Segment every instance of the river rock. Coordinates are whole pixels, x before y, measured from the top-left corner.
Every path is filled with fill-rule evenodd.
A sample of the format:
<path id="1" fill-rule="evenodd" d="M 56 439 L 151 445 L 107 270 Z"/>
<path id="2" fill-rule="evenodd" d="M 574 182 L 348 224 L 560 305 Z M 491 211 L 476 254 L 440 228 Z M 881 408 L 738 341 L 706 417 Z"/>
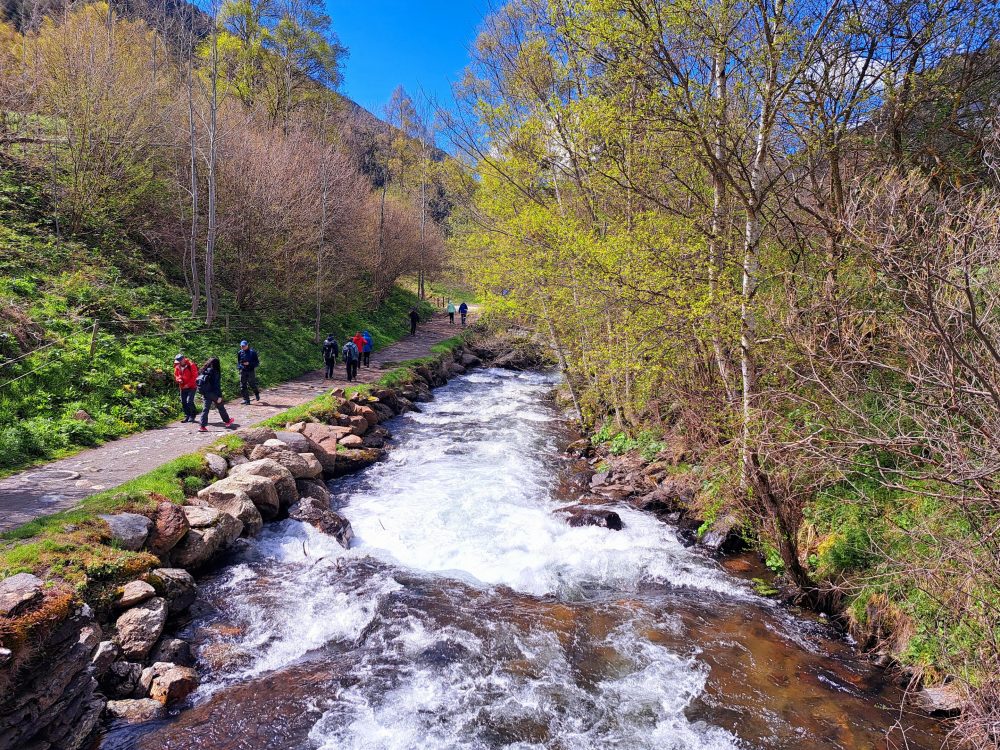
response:
<path id="1" fill-rule="evenodd" d="M 476 355 L 466 351 L 462 356 L 461 363 L 465 368 L 479 367 L 482 363 L 481 359 Z"/>
<path id="2" fill-rule="evenodd" d="M 622 530 L 624 526 L 620 516 L 617 512 L 604 508 L 576 505 L 558 508 L 555 512 L 566 517 L 569 525 L 574 527 L 595 526 L 616 530 Z"/>
<path id="3" fill-rule="evenodd" d="M 283 443 L 294 452 L 301 453 L 311 452 L 311 447 L 307 438 L 299 432 L 291 431 L 280 431 L 276 433 L 277 439 Z"/>
<path id="4" fill-rule="evenodd" d="M 95 651 L 91 661 L 93 667 L 94 675 L 99 678 L 106 674 L 111 665 L 119 658 L 121 651 L 113 641 L 107 640 L 100 643 Z"/>
<path id="5" fill-rule="evenodd" d="M 591 478 L 589 486 L 593 489 L 605 485 L 609 481 L 610 473 L 609 471 L 596 472 Z"/>
<path id="6" fill-rule="evenodd" d="M 267 458 L 271 459 L 287 469 L 295 480 L 318 475 L 313 470 L 313 466 L 298 453 L 293 452 L 283 443 L 279 441 L 274 441 L 278 446 L 271 445 L 271 440 L 263 445 L 255 447 L 250 456 L 251 462 Z M 322 473 L 322 468 L 317 462 L 316 466 Z"/>
<path id="7" fill-rule="evenodd" d="M 175 703 L 182 700 L 192 693 L 198 687 L 199 681 L 197 672 L 190 667 L 173 666 L 164 673 L 153 679 L 150 694 L 151 698 L 165 705 Z"/>
<path id="8" fill-rule="evenodd" d="M 371 425 L 365 417 L 357 415 L 348 416 L 346 426 L 350 428 L 351 433 L 359 437 L 364 435 L 368 430 Z"/>
<path id="9" fill-rule="evenodd" d="M 228 472 L 229 468 L 228 462 L 220 455 L 213 453 L 206 453 L 205 460 L 209 470 L 217 479 L 225 478 Z"/>
<path id="10" fill-rule="evenodd" d="M 238 437 L 242 439 L 247 449 L 262 444 L 270 439 L 276 439 L 276 434 L 273 429 L 265 427 L 248 427 L 239 429 L 235 433 Z"/>
<path id="11" fill-rule="evenodd" d="M 166 599 L 155 597 L 121 614 L 116 623 L 117 635 L 115 639 L 126 658 L 143 658 L 160 638 L 166 621 L 168 611 Z"/>
<path id="12" fill-rule="evenodd" d="M 289 514 L 290 518 L 309 523 L 322 532 L 334 537 L 343 547 L 348 548 L 353 537 L 353 531 L 349 521 L 330 509 L 329 503 L 307 496 L 291 507 Z"/>
<path id="13" fill-rule="evenodd" d="M 43 581 L 30 573 L 20 573 L 0 581 L 0 616 L 7 617 L 12 617 L 25 610 L 42 599 L 43 595 Z"/>
<path id="14" fill-rule="evenodd" d="M 369 429 L 377 425 L 379 421 L 379 417 L 376 411 L 370 406 L 366 404 L 356 406 L 356 415 L 364 418 L 368 424 Z"/>
<path id="15" fill-rule="evenodd" d="M 364 437 L 362 443 L 363 447 L 370 448 L 383 448 L 388 440 L 391 438 L 391 432 L 385 427 L 380 425 L 369 431 Z"/>
<path id="16" fill-rule="evenodd" d="M 916 702 L 923 710 L 932 715 L 946 717 L 952 717 L 960 715 L 967 702 L 965 695 L 960 691 L 954 683 L 930 687 L 925 687 L 918 692 L 915 697 Z"/>
<path id="17" fill-rule="evenodd" d="M 117 605 L 122 608 L 130 608 L 147 600 L 155 596 L 156 592 L 152 586 L 144 581 L 138 580 L 129 583 L 122 587 Z"/>
<path id="18" fill-rule="evenodd" d="M 105 707 L 106 714 L 110 719 L 123 721 L 129 723 L 141 723 L 164 718 L 167 710 L 163 704 L 155 700 L 147 698 L 148 699 L 129 699 L 108 701 Z"/>
<path id="19" fill-rule="evenodd" d="M 134 694 L 139 685 L 139 680 L 142 670 L 142 665 L 137 662 L 121 661 L 113 662 L 100 681 L 100 686 L 107 696 L 114 699 L 129 698 Z"/>
<path id="20" fill-rule="evenodd" d="M 349 449 L 360 448 L 364 446 L 364 439 L 355 434 L 351 434 L 346 436 L 339 441 L 339 445 Z"/>
<path id="21" fill-rule="evenodd" d="M 740 521 L 735 515 L 727 515 L 712 522 L 708 529 L 699 540 L 699 544 L 714 552 L 721 553 L 730 553 L 737 552 L 745 547 L 746 543 L 740 531 Z"/>
<path id="22" fill-rule="evenodd" d="M 202 529 L 212 526 L 218 522 L 220 511 L 212 507 L 183 506 L 182 510 L 191 529 Z"/>
<path id="23" fill-rule="evenodd" d="M 195 660 L 189 642 L 176 638 L 163 638 L 152 652 L 150 658 L 154 662 L 168 662 L 180 666 L 185 666 L 190 667 L 194 666 Z"/>
<path id="24" fill-rule="evenodd" d="M 380 402 L 377 402 L 372 405 L 373 410 L 378 414 L 380 423 L 393 418 L 396 414 L 395 410 L 388 405 Z"/>
<path id="25" fill-rule="evenodd" d="M 278 495 L 280 506 L 286 508 L 298 500 L 298 496 L 295 486 L 295 479 L 289 470 L 274 460 L 269 458 L 257 459 L 233 469 L 232 475 L 241 477 L 249 475 L 265 477 L 271 481 Z M 298 458 L 297 454 L 293 454 Z"/>
<path id="26" fill-rule="evenodd" d="M 323 468 L 317 457 L 311 452 L 305 452 L 297 454 L 306 461 L 307 469 L 304 477 L 296 477 L 299 478 L 306 478 L 315 479 L 321 477 L 323 473 Z"/>
<path id="27" fill-rule="evenodd" d="M 324 483 L 317 479 L 301 479 L 296 481 L 296 486 L 301 499 L 311 498 L 319 500 L 329 505 L 331 497 L 329 491 Z"/>
<path id="28" fill-rule="evenodd" d="M 247 495 L 258 510 L 263 519 L 268 520 L 277 516 L 281 505 L 277 490 L 274 484 L 269 478 L 260 476 L 253 473 L 243 473 L 242 469 L 250 464 L 234 465 L 233 470 L 227 478 L 201 490 L 198 494 L 199 498 L 208 501 L 214 495 L 218 495 L 224 499 L 232 496 L 241 491 Z"/>
<path id="29" fill-rule="evenodd" d="M 159 596 L 164 597 L 169 603 L 168 608 L 170 613 L 176 613 L 186 610 L 194 601 L 197 594 L 197 587 L 193 577 L 188 571 L 181 568 L 158 568 L 146 573 L 145 580 L 155 588 Z"/>
<path id="30" fill-rule="evenodd" d="M 139 681 L 139 688 L 143 695 L 148 695 L 152 686 L 153 680 L 176 666 L 170 662 L 154 661 L 154 663 L 142 670 Z"/>
<path id="31" fill-rule="evenodd" d="M 121 513 L 112 515 L 100 515 L 100 518 L 108 524 L 113 542 L 117 543 L 121 548 L 132 551 L 141 549 L 149 534 L 152 523 L 150 519 L 142 515 L 131 513 Z"/>
<path id="32" fill-rule="evenodd" d="M 239 537 L 243 530 L 242 522 L 228 513 L 207 509 L 198 510 L 210 510 L 217 514 L 215 521 L 211 526 L 204 528 L 192 528 L 182 543 L 175 548 L 171 555 L 174 565 L 188 569 L 197 569 L 211 561 L 217 553 L 223 550 Z"/>
<path id="33" fill-rule="evenodd" d="M 181 507 L 173 503 L 164 501 L 158 504 L 149 536 L 146 541 L 147 548 L 155 554 L 162 557 L 177 545 L 188 531 L 189 525 L 186 517 Z"/>
<path id="34" fill-rule="evenodd" d="M 370 449 L 363 448 L 361 449 L 346 449 L 338 452 L 336 470 L 334 473 L 335 477 L 343 476 L 355 473 L 379 460 L 385 452 L 381 450 L 372 448 Z"/>
<path id="35" fill-rule="evenodd" d="M 226 487 L 220 487 L 221 483 L 217 483 L 199 493 L 201 500 L 217 510 L 228 513 L 243 522 L 243 536 L 252 537 L 259 533 L 263 526 L 263 519 L 261 513 L 246 492 L 232 486 Z M 277 495 L 272 486 L 268 488 L 273 492 L 276 501 Z"/>

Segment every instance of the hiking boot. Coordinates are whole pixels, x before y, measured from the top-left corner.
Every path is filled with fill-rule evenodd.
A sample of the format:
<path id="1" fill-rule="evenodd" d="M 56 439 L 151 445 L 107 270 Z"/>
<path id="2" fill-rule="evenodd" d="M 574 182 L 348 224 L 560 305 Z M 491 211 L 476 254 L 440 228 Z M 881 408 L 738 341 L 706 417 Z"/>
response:
<path id="1" fill-rule="evenodd" d="M 251 402 L 248 400 L 244 400 L 240 403 L 243 405 L 250 405 Z"/>
<path id="2" fill-rule="evenodd" d="M 208 431 L 207 427 L 203 426 L 201 426 L 198 428 L 198 432 L 208 432 Z"/>
<path id="3" fill-rule="evenodd" d="M 255 400 L 259 402 L 260 400 L 260 395 L 261 394 L 257 393 L 255 395 Z"/>
<path id="4" fill-rule="evenodd" d="M 232 428 L 235 423 L 235 419 L 234 418 L 230 418 L 229 420 L 224 423 L 225 427 L 230 428 Z"/>

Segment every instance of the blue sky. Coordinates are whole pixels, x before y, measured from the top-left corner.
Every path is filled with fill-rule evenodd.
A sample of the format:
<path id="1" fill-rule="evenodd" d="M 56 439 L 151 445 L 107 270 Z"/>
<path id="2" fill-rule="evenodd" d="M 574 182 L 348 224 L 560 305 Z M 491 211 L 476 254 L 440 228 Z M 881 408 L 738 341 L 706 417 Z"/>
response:
<path id="1" fill-rule="evenodd" d="M 342 92 L 380 117 L 395 86 L 402 84 L 415 100 L 422 90 L 446 106 L 451 101 L 449 84 L 458 78 L 468 62 L 468 50 L 475 38 L 477 30 L 490 4 L 489 0 L 345 0 L 326 0 L 326 7 L 341 42 L 348 47 L 350 54 L 344 67 Z"/>

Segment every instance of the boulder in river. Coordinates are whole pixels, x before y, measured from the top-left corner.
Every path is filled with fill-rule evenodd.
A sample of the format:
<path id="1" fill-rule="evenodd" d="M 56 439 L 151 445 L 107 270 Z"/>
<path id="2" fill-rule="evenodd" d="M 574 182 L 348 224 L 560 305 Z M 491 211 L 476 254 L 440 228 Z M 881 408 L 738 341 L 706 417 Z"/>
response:
<path id="1" fill-rule="evenodd" d="M 189 667 L 171 665 L 171 668 L 153 679 L 149 694 L 151 698 L 165 705 L 169 705 L 182 700 L 192 693 L 199 686 L 199 678 L 197 672 Z"/>
<path id="2" fill-rule="evenodd" d="M 239 470 L 249 465 L 249 462 L 234 468 L 233 472 L 225 479 L 215 483 L 199 491 L 198 497 L 218 507 L 217 503 L 211 499 L 213 495 L 218 496 L 221 502 L 230 497 L 236 496 L 239 491 L 245 493 L 258 510 L 263 519 L 271 519 L 278 515 L 281 505 L 277 490 L 274 484 L 269 478 L 260 476 L 253 473 L 243 473 Z"/>
<path id="3" fill-rule="evenodd" d="M 142 723 L 162 718 L 166 715 L 166 710 L 163 704 L 155 700 L 147 698 L 148 699 L 129 699 L 108 701 L 105 707 L 106 714 L 109 718 L 130 723 Z"/>
<path id="4" fill-rule="evenodd" d="M 324 533 L 334 537 L 343 547 L 348 548 L 353 537 L 353 531 L 349 521 L 330 509 L 329 503 L 307 496 L 291 507 L 289 514 L 290 518 L 308 523 Z"/>
<path id="5" fill-rule="evenodd" d="M 348 475 L 356 472 L 378 461 L 384 453 L 382 450 L 373 448 L 363 448 L 359 449 L 346 449 L 338 451 L 335 477 Z"/>
<path id="6" fill-rule="evenodd" d="M 176 638 L 163 638 L 154 649 L 149 658 L 154 662 L 167 662 L 181 666 L 194 666 L 195 661 L 189 642 Z"/>
<path id="7" fill-rule="evenodd" d="M 301 479 L 296 481 L 296 486 L 301 499 L 310 498 L 319 500 L 327 504 L 329 504 L 331 498 L 330 493 L 325 484 L 320 479 Z"/>
<path id="8" fill-rule="evenodd" d="M 741 533 L 741 525 L 739 519 L 732 515 L 725 515 L 711 523 L 708 529 L 699 539 L 699 544 L 714 552 L 727 554 L 740 551 L 745 548 L 746 542 Z"/>
<path id="9" fill-rule="evenodd" d="M 916 694 L 914 699 L 920 707 L 930 715 L 946 717 L 952 717 L 960 715 L 967 703 L 966 697 L 954 682 L 941 685 L 923 688 Z"/>
<path id="10" fill-rule="evenodd" d="M 388 440 L 391 438 L 391 432 L 385 427 L 380 425 L 369 431 L 364 437 L 362 443 L 363 447 L 370 448 L 383 448 Z"/>
<path id="11" fill-rule="evenodd" d="M 125 585 L 121 590 L 117 605 L 122 608 L 130 608 L 139 604 L 155 596 L 156 592 L 152 586 L 144 581 L 136 580 Z"/>
<path id="12" fill-rule="evenodd" d="M 120 513 L 112 515 L 101 515 L 100 518 L 106 522 L 110 530 L 112 541 L 125 550 L 135 551 L 141 549 L 149 534 L 152 523 L 150 519 L 142 515 L 131 513 Z"/>
<path id="13" fill-rule="evenodd" d="M 290 471 L 275 460 L 268 458 L 262 458 L 234 468 L 225 482 L 235 477 L 241 477 L 249 475 L 264 477 L 270 480 L 274 486 L 278 496 L 280 507 L 286 508 L 298 500 L 298 496 L 295 486 L 295 479 Z M 298 458 L 297 454 L 293 454 Z"/>
<path id="14" fill-rule="evenodd" d="M 616 530 L 622 530 L 624 525 L 619 514 L 613 510 L 597 507 L 581 505 L 574 505 L 556 509 L 556 513 L 565 516 L 569 525 L 574 527 L 595 526 Z"/>
<path id="15" fill-rule="evenodd" d="M 244 529 L 241 521 L 228 513 L 218 511 L 211 508 L 201 508 L 200 511 L 211 511 L 216 514 L 213 524 L 200 528 L 192 528 L 182 542 L 171 552 L 171 559 L 175 565 L 188 569 L 197 569 L 211 561 L 217 553 L 223 550 L 239 537 Z"/>
<path id="16" fill-rule="evenodd" d="M 199 493 L 200 499 L 213 508 L 228 513 L 243 522 L 243 535 L 249 537 L 254 536 L 260 532 L 263 526 L 263 519 L 261 513 L 251 499 L 250 495 L 243 490 L 235 488 L 240 479 L 230 485 L 223 487 L 221 482 L 213 485 Z M 277 513 L 277 493 L 269 483 L 267 488 L 273 496 L 274 502 L 272 506 Z M 262 478 L 252 477 L 256 480 Z"/>
<path id="17" fill-rule="evenodd" d="M 159 556 L 164 556 L 182 540 L 189 528 L 189 524 L 180 506 L 168 501 L 158 503 L 150 533 L 146 541 L 146 546 L 150 551 Z"/>
<path id="18" fill-rule="evenodd" d="M 360 448 L 364 446 L 364 439 L 355 434 L 351 434 L 346 436 L 339 441 L 339 445 L 351 449 Z"/>
<path id="19" fill-rule="evenodd" d="M 116 623 L 117 635 L 115 639 L 123 654 L 127 658 L 142 659 L 159 639 L 166 621 L 168 611 L 166 599 L 155 597 L 121 614 Z"/>

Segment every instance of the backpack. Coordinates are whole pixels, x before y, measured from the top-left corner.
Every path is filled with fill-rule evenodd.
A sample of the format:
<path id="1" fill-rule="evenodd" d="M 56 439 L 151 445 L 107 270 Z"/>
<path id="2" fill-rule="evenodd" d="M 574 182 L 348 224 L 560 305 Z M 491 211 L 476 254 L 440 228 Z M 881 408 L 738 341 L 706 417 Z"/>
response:
<path id="1" fill-rule="evenodd" d="M 356 345 L 353 341 L 348 341 L 344 346 L 342 351 L 343 357 L 345 361 L 355 361 L 358 357 L 358 349 Z"/>
<path id="2" fill-rule="evenodd" d="M 196 384 L 197 392 L 202 395 L 205 395 L 207 389 L 210 385 L 210 380 L 209 376 L 212 372 L 212 368 L 209 368 L 202 371 L 196 378 Z"/>
<path id="3" fill-rule="evenodd" d="M 337 342 L 328 340 L 329 341 L 324 341 L 323 348 L 323 355 L 325 359 L 332 359 L 336 357 L 338 347 Z"/>

